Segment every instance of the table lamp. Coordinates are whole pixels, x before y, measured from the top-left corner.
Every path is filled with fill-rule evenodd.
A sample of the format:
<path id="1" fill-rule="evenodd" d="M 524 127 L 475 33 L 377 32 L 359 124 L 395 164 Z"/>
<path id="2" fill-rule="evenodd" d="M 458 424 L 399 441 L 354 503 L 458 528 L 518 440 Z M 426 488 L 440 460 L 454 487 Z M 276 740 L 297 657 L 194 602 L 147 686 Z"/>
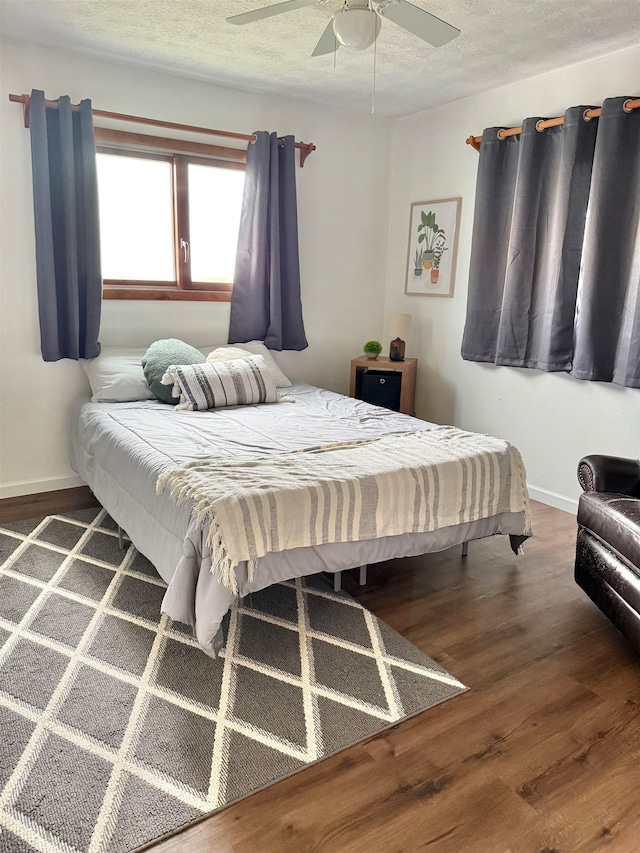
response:
<path id="1" fill-rule="evenodd" d="M 390 348 L 389 357 L 391 361 L 404 361 L 405 351 L 405 338 L 409 336 L 411 325 L 411 314 L 392 313 L 388 315 L 388 332 L 393 338 L 390 344 Z"/>

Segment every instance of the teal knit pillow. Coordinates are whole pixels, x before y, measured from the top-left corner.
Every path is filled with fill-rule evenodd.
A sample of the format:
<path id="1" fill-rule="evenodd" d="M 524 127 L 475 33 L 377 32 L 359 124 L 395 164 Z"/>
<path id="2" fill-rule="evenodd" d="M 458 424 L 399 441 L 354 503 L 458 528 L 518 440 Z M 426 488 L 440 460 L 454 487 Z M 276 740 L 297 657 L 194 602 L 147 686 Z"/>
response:
<path id="1" fill-rule="evenodd" d="M 172 386 L 163 385 L 161 381 L 163 376 L 169 367 L 173 365 L 188 365 L 206 363 L 206 358 L 202 352 L 182 341 L 177 339 L 164 339 L 155 342 L 149 347 L 142 359 L 142 365 L 145 377 L 151 391 L 161 401 L 175 405 L 179 402 L 179 397 L 172 397 Z"/>

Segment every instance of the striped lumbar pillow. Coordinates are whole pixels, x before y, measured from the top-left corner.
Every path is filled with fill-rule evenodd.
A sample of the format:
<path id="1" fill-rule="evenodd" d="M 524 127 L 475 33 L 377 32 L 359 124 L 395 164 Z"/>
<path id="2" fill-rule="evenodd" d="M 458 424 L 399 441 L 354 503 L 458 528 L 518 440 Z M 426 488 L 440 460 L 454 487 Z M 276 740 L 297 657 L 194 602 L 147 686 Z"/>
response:
<path id="1" fill-rule="evenodd" d="M 173 397 L 181 397 L 177 409 L 199 411 L 220 407 L 242 405 L 279 402 L 279 398 L 274 381 L 263 357 L 258 355 L 249 355 L 232 361 L 187 365 L 170 366 L 162 378 L 162 385 L 173 385 Z"/>

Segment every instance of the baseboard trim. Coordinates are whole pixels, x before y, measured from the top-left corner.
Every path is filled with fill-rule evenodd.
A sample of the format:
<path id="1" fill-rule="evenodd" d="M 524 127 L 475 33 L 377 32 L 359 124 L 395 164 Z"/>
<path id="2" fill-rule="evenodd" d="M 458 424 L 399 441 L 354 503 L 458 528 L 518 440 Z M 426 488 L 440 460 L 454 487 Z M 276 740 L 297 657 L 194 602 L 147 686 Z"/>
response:
<path id="1" fill-rule="evenodd" d="M 574 515 L 577 515 L 578 500 L 561 495 L 552 491 L 540 488 L 531 484 L 527 484 L 529 494 L 532 499 L 564 511 Z"/>
<path id="2" fill-rule="evenodd" d="M 34 495 L 51 491 L 58 491 L 72 488 L 84 485 L 83 480 L 76 474 L 59 477 L 54 477 L 36 480 L 17 481 L 0 484 L 0 499 Z"/>
<path id="3" fill-rule="evenodd" d="M 101 506 L 87 485 L 71 488 L 5 498 L 0 500 L 0 524 L 32 518 L 94 507 Z"/>

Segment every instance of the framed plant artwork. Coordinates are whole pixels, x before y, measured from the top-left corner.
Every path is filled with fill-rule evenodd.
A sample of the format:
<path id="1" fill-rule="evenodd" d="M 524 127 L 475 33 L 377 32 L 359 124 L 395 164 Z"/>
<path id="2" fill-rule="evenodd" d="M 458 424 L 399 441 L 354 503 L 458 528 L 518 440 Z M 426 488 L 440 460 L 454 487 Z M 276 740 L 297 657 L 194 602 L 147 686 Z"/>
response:
<path id="1" fill-rule="evenodd" d="M 411 203 L 409 238 L 405 287 L 405 294 L 452 297 L 454 292 L 456 260 L 458 244 L 461 197 Z"/>

